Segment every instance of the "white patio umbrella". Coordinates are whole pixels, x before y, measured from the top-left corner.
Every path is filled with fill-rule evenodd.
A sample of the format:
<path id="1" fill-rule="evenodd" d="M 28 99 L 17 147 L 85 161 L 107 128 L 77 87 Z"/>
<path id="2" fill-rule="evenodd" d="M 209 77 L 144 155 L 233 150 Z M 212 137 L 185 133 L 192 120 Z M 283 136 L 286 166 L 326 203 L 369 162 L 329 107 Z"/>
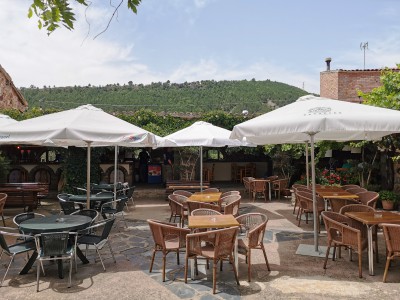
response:
<path id="1" fill-rule="evenodd" d="M 231 131 L 228 130 L 203 121 L 198 121 L 187 127 L 164 137 L 164 140 L 158 143 L 156 147 L 175 147 L 200 146 L 200 186 L 202 191 L 203 181 L 203 155 L 202 157 L 203 147 L 220 147 L 229 146 L 233 147 L 244 146 L 249 146 L 251 144 L 237 140 L 230 139 Z"/>
<path id="2" fill-rule="evenodd" d="M 66 147 L 70 146 L 87 147 L 87 186 L 90 187 L 90 148 L 96 146 L 115 146 L 138 147 L 152 147 L 156 146 L 156 136 L 153 134 L 107 113 L 100 109 L 88 104 L 72 109 L 25 120 L 12 124 L 0 128 L 0 144 L 25 144 Z M 87 203 L 89 208 L 90 189 L 87 189 Z"/>
<path id="3" fill-rule="evenodd" d="M 1 114 L 0 115 L 0 127 L 1 127 L 11 124 L 19 122 L 15 120 L 7 115 Z"/>
<path id="4" fill-rule="evenodd" d="M 314 208 L 316 212 L 315 179 L 314 142 L 326 140 L 337 141 L 366 140 L 378 140 L 387 135 L 400 132 L 400 111 L 324 98 L 309 95 L 301 97 L 295 102 L 235 126 L 230 137 L 236 139 L 246 138 L 247 141 L 258 145 L 269 144 L 298 143 L 311 142 L 311 171 Z M 314 214 L 314 241 L 315 251 L 318 251 L 318 238 L 316 214 Z"/>

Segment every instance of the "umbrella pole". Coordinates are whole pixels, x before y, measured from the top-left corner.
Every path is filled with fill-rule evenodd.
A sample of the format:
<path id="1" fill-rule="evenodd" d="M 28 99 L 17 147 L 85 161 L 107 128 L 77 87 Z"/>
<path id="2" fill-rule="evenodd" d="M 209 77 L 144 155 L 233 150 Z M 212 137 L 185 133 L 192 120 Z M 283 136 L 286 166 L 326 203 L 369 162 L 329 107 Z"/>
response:
<path id="1" fill-rule="evenodd" d="M 202 146 L 200 146 L 200 190 L 202 193 L 203 189 L 203 157 Z"/>
<path id="2" fill-rule="evenodd" d="M 114 170 L 114 200 L 116 200 L 116 196 L 117 180 L 118 161 L 118 147 L 116 144 L 115 149 L 115 153 Z"/>
<path id="3" fill-rule="evenodd" d="M 319 220 L 317 210 L 316 192 L 315 185 L 315 167 L 314 146 L 314 135 L 316 134 L 312 133 L 314 134 L 310 134 L 311 146 L 311 176 L 312 188 L 313 208 L 314 229 L 314 240 L 315 252 L 318 252 L 318 224 Z"/>
<path id="4" fill-rule="evenodd" d="M 308 146 L 308 142 L 307 140 L 305 149 L 306 161 L 306 177 L 307 187 L 310 187 L 309 176 L 309 161 L 308 156 L 309 150 Z"/>
<path id="5" fill-rule="evenodd" d="M 87 199 L 86 208 L 90 208 L 90 194 L 91 190 L 90 181 L 91 183 L 90 175 L 91 157 L 91 142 L 87 142 L 87 182 L 86 195 Z"/>

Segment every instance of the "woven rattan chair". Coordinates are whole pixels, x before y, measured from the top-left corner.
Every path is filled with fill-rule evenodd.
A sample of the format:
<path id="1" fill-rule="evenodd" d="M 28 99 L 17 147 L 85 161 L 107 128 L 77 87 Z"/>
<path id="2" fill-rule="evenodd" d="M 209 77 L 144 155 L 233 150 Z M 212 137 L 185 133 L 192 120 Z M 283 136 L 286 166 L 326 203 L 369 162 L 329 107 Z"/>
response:
<path id="1" fill-rule="evenodd" d="M 28 253 L 30 251 L 34 251 L 36 248 L 35 242 L 31 236 L 25 235 L 18 233 L 18 229 L 14 228 L 0 227 L 0 246 L 2 249 L 0 256 L 0 260 L 3 254 L 10 256 L 10 261 L 0 284 L 1 287 L 6 277 L 10 267 L 16 255 L 24 253 Z M 9 244 L 12 239 L 15 243 Z M 2 296 L 6 298 L 4 294 Z"/>
<path id="2" fill-rule="evenodd" d="M 344 206 L 340 209 L 339 213 L 345 215 L 346 212 L 375 212 L 375 210 L 373 207 L 361 204 L 351 204 Z M 377 237 L 378 228 L 375 226 L 373 229 L 372 236 L 374 244 L 375 258 L 377 262 L 379 262 L 378 247 L 378 235 Z M 366 231 L 366 229 L 361 222 L 357 221 L 358 220 L 351 219 L 351 226 L 364 229 L 362 231 Z M 365 232 L 364 232 L 365 235 L 367 233 Z"/>
<path id="3" fill-rule="evenodd" d="M 311 194 L 307 192 L 298 192 L 297 194 L 299 202 L 299 210 L 298 223 L 298 227 L 300 227 L 301 217 L 304 213 L 306 217 L 306 224 L 308 224 L 308 214 L 310 213 L 314 213 L 313 198 L 312 194 Z M 320 223 L 319 221 L 321 212 L 325 210 L 325 203 L 322 197 L 316 195 L 317 207 L 317 213 L 316 211 L 318 223 L 318 232 L 320 232 Z"/>
<path id="4" fill-rule="evenodd" d="M 240 285 L 234 260 L 234 249 L 238 227 L 231 227 L 225 229 L 213 230 L 197 233 L 191 233 L 186 236 L 186 250 L 185 273 L 185 283 L 187 283 L 188 263 L 190 258 L 196 259 L 199 256 L 213 261 L 213 293 L 216 293 L 216 275 L 218 261 L 229 260 L 232 266 L 237 284 Z"/>
<path id="5" fill-rule="evenodd" d="M 287 189 L 288 183 L 288 178 L 280 178 L 282 179 L 277 179 L 272 182 L 272 191 L 274 191 L 275 197 L 276 198 L 280 199 L 281 197 L 281 192 L 286 189 Z"/>
<path id="6" fill-rule="evenodd" d="M 307 186 L 298 184 L 293 184 L 292 187 L 294 191 L 295 195 L 295 201 L 293 209 L 293 214 L 295 214 L 296 210 L 299 206 L 299 200 L 298 202 L 297 192 L 302 191 L 306 191 L 310 193 L 311 193 L 311 191 Z M 298 217 L 299 210 L 297 214 Z M 296 216 L 296 220 L 297 218 Z"/>
<path id="7" fill-rule="evenodd" d="M 186 242 L 186 236 L 190 233 L 190 229 L 177 227 L 177 224 L 172 223 L 168 223 L 150 219 L 147 220 L 147 221 L 151 230 L 154 241 L 154 245 L 151 263 L 149 271 L 151 274 L 152 270 L 156 252 L 162 252 L 163 256 L 162 279 L 164 283 L 165 277 L 166 257 L 168 253 L 172 252 L 176 252 L 177 256 L 177 264 L 179 265 L 179 250 L 185 248 Z"/>
<path id="8" fill-rule="evenodd" d="M 50 233 L 44 233 L 35 235 L 35 239 L 36 247 L 38 255 L 36 261 L 37 259 L 37 292 L 39 292 L 39 285 L 40 265 L 44 273 L 43 261 L 48 260 L 54 260 L 54 256 L 58 259 L 65 260 L 70 260 L 70 265 L 68 287 L 71 287 L 72 265 L 75 253 L 76 243 L 68 243 L 70 236 L 75 234 L 67 232 L 52 232 Z"/>
<path id="9" fill-rule="evenodd" d="M 365 205 L 370 206 L 374 208 L 376 208 L 376 202 L 378 201 L 379 197 L 379 193 L 371 191 L 369 191 L 360 193 L 357 194 L 359 198 L 358 197 L 359 202 Z"/>
<path id="10" fill-rule="evenodd" d="M 390 263 L 394 258 L 399 257 L 400 257 L 400 225 L 398 224 L 389 224 L 383 223 L 385 224 L 381 224 L 383 231 L 385 239 L 387 251 L 387 255 L 385 269 L 383 277 L 383 282 L 386 282 L 387 275 L 390 264 Z"/>
<path id="11" fill-rule="evenodd" d="M 187 201 L 188 215 L 191 215 L 191 212 L 197 209 L 204 208 L 214 210 L 220 212 L 220 206 L 214 204 L 197 201 Z"/>
<path id="12" fill-rule="evenodd" d="M 352 194 L 358 194 L 363 192 L 367 192 L 368 190 L 364 188 L 360 187 L 355 187 L 351 188 L 347 188 L 346 191 Z"/>
<path id="13" fill-rule="evenodd" d="M 78 235 L 77 242 L 78 245 L 86 245 L 86 253 L 87 253 L 89 246 L 94 246 L 99 257 L 104 271 L 107 271 L 104 264 L 99 250 L 106 244 L 108 245 L 111 255 L 116 264 L 116 260 L 110 243 L 109 237 L 112 227 L 115 221 L 115 218 L 108 218 L 110 219 L 103 220 L 77 232 Z M 102 230 L 100 234 L 96 234 L 96 231 L 99 231 L 100 228 Z"/>
<path id="14" fill-rule="evenodd" d="M 215 192 L 216 193 L 220 192 L 220 189 L 218 188 L 206 188 L 208 189 L 204 189 L 203 192 L 204 192 L 208 193 L 206 192 L 213 193 Z"/>
<path id="15" fill-rule="evenodd" d="M 3 224 L 3 226 L 6 226 L 4 216 L 4 208 L 8 195 L 5 193 L 0 193 L 0 213 L 2 218 Z"/>
<path id="16" fill-rule="evenodd" d="M 172 193 L 175 195 L 179 195 L 187 197 L 187 198 L 191 196 L 193 193 L 190 192 L 185 190 L 176 190 Z"/>
<path id="17" fill-rule="evenodd" d="M 361 187 L 358 185 L 350 184 L 348 185 L 344 185 L 340 187 L 345 190 L 346 190 L 350 188 L 357 188 Z"/>
<path id="18" fill-rule="evenodd" d="M 234 195 L 240 195 L 240 191 L 236 191 L 237 190 L 233 191 L 229 191 L 222 193 L 221 198 L 223 198 L 227 196 Z"/>
<path id="19" fill-rule="evenodd" d="M 200 209 L 196 209 L 192 211 L 191 210 L 191 215 L 193 216 L 210 215 L 221 215 L 221 213 L 213 209 L 203 208 L 198 208 Z"/>
<path id="20" fill-rule="evenodd" d="M 334 247 L 332 258 L 333 261 L 335 259 L 336 247 L 344 246 L 349 248 L 358 252 L 359 277 L 362 278 L 362 251 L 366 249 L 368 244 L 366 236 L 363 232 L 362 228 L 356 228 L 349 225 L 352 224 L 352 219 L 348 217 L 338 213 L 325 211 L 321 213 L 324 221 L 327 232 L 328 237 L 327 242 L 328 242 L 326 255 L 323 268 L 326 269 L 327 262 L 331 247 Z"/>
<path id="21" fill-rule="evenodd" d="M 188 215 L 188 212 L 187 197 L 180 195 L 176 195 L 172 194 L 168 196 L 170 209 L 171 213 L 169 221 L 170 223 L 174 217 L 174 223 L 176 220 L 177 217 L 178 219 L 181 224 L 181 228 L 182 226 L 183 228 L 185 219 L 187 219 Z"/>
<path id="22" fill-rule="evenodd" d="M 254 202 L 257 196 L 258 195 L 262 195 L 265 201 L 267 200 L 267 193 L 266 180 L 260 180 L 256 179 L 252 181 L 251 182 L 251 187 L 253 202 Z"/>
<path id="23" fill-rule="evenodd" d="M 237 216 L 239 215 L 240 202 L 241 200 L 240 198 L 236 200 L 232 200 L 228 202 L 227 202 L 225 206 L 223 206 L 223 214 L 228 215 L 226 214 L 230 214 L 236 217 Z"/>
<path id="24" fill-rule="evenodd" d="M 247 213 L 249 214 L 242 215 L 236 218 L 242 228 L 243 227 L 246 232 L 246 238 L 238 240 L 238 252 L 246 256 L 246 262 L 248 265 L 248 281 L 251 282 L 251 249 L 261 249 L 263 252 L 266 264 L 268 271 L 270 271 L 270 268 L 267 256 L 263 242 L 266 226 L 268 219 L 266 215 L 258 213 Z"/>
<path id="25" fill-rule="evenodd" d="M 243 182 L 245 190 L 245 193 L 248 193 L 249 197 L 253 196 L 252 195 L 252 187 L 251 182 L 256 178 L 252 177 L 243 177 Z"/>
<path id="26" fill-rule="evenodd" d="M 218 204 L 221 208 L 221 212 L 225 211 L 224 210 L 224 207 L 229 203 L 233 201 L 239 200 L 241 199 L 241 195 L 239 194 L 231 194 L 233 195 L 228 195 L 224 197 L 221 197 L 218 203 Z"/>
<path id="27" fill-rule="evenodd" d="M 329 198 L 328 200 L 330 204 L 331 211 L 339 213 L 341 208 L 347 205 L 354 204 L 358 204 L 360 203 L 356 200 L 347 198 Z"/>

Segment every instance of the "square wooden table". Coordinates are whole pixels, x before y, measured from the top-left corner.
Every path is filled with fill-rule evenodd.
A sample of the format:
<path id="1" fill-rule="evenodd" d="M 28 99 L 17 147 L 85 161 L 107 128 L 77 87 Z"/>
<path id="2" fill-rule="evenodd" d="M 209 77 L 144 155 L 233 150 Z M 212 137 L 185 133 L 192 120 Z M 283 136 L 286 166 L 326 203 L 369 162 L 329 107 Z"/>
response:
<path id="1" fill-rule="evenodd" d="M 354 194 L 351 193 L 339 187 L 335 186 L 323 186 L 321 187 L 317 187 L 316 189 L 316 193 L 324 199 L 325 203 L 325 210 L 327 210 L 327 200 L 333 198 L 357 199 L 359 199 L 358 195 Z"/>
<path id="2" fill-rule="evenodd" d="M 222 192 L 195 192 L 187 199 L 190 201 L 204 202 L 208 203 L 219 202 L 220 198 L 221 198 Z"/>
<path id="3" fill-rule="evenodd" d="M 220 228 L 218 229 L 236 226 L 240 225 L 239 223 L 233 215 L 205 215 L 201 216 L 188 216 L 188 226 L 190 229 L 207 228 Z M 238 270 L 238 252 L 237 239 L 235 243 L 234 254 L 236 270 Z M 193 279 L 195 278 L 194 269 L 194 261 L 195 260 L 191 259 L 191 278 Z"/>
<path id="4" fill-rule="evenodd" d="M 383 223 L 400 224 L 400 214 L 386 211 L 379 211 L 375 212 L 346 212 L 345 215 L 353 219 L 363 223 L 367 227 L 368 239 L 368 255 L 369 271 L 369 275 L 374 275 L 373 249 L 373 244 L 372 237 L 373 227 L 379 224 Z"/>

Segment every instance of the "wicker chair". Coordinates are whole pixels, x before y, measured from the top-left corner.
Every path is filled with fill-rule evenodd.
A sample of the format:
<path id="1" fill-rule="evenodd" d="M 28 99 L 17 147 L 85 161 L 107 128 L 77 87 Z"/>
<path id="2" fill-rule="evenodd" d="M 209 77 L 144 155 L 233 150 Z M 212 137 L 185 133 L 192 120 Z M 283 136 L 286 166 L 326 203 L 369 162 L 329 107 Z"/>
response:
<path id="1" fill-rule="evenodd" d="M 287 189 L 288 184 L 288 180 L 287 178 L 283 178 L 281 179 L 277 179 L 272 182 L 272 190 L 274 191 L 275 197 L 276 198 L 280 199 L 281 197 L 281 192 L 286 189 Z"/>
<path id="2" fill-rule="evenodd" d="M 198 208 L 200 209 L 196 209 L 192 211 L 191 210 L 191 215 L 194 216 L 212 215 L 221 215 L 221 213 L 213 209 L 203 208 Z"/>
<path id="3" fill-rule="evenodd" d="M 357 194 L 359 198 L 358 197 L 359 202 L 365 205 L 373 207 L 375 210 L 376 206 L 376 203 L 379 198 L 379 193 L 371 191 L 369 191 L 360 193 Z"/>
<path id="4" fill-rule="evenodd" d="M 8 195 L 5 193 L 0 193 L 0 213 L 2 218 L 3 224 L 3 226 L 6 226 L 4 216 L 4 208 Z"/>
<path id="5" fill-rule="evenodd" d="M 179 195 L 187 197 L 187 198 L 191 196 L 194 193 L 188 192 L 190 191 L 180 190 L 176 190 L 172 193 L 175 195 Z"/>
<path id="6" fill-rule="evenodd" d="M 252 177 L 243 177 L 243 182 L 245 190 L 246 191 L 244 192 L 249 194 L 249 198 L 252 194 L 252 187 L 251 182 L 256 178 Z"/>
<path id="7" fill-rule="evenodd" d="M 359 277 L 362 278 L 362 251 L 367 248 L 368 242 L 366 236 L 363 232 L 362 228 L 356 228 L 349 225 L 352 224 L 352 219 L 346 216 L 333 212 L 325 212 L 327 211 L 321 213 L 324 221 L 327 232 L 328 238 L 328 245 L 323 268 L 326 269 L 327 262 L 331 247 L 334 247 L 332 258 L 333 261 L 335 259 L 336 247 L 346 246 L 347 247 L 358 252 Z"/>
<path id="8" fill-rule="evenodd" d="M 101 207 L 101 214 L 104 219 L 110 218 L 111 217 L 115 218 L 118 214 L 119 215 L 121 216 L 121 220 L 124 221 L 125 226 L 127 229 L 127 223 L 124 216 L 124 212 L 123 211 L 125 206 L 129 199 L 125 196 L 119 196 L 120 198 L 118 199 L 103 203 Z"/>
<path id="9" fill-rule="evenodd" d="M 221 198 L 223 198 L 227 196 L 236 195 L 240 195 L 240 192 L 238 191 L 228 191 L 223 193 L 222 192 Z"/>
<path id="10" fill-rule="evenodd" d="M 163 256 L 162 279 L 164 283 L 165 277 L 166 257 L 168 253 L 172 252 L 176 252 L 177 256 L 177 263 L 179 266 L 179 250 L 185 248 L 186 235 L 190 233 L 189 229 L 177 227 L 177 224 L 172 223 L 168 223 L 155 220 L 148 219 L 147 221 L 151 230 L 155 245 L 154 245 L 151 263 L 149 271 L 151 274 L 152 270 L 156 252 L 158 251 L 162 252 Z"/>
<path id="11" fill-rule="evenodd" d="M 204 208 L 214 210 L 220 212 L 220 206 L 214 204 L 202 202 L 196 201 L 187 201 L 188 215 L 191 215 L 192 211 L 193 211 L 197 209 Z"/>
<path id="12" fill-rule="evenodd" d="M 308 224 L 308 214 L 310 213 L 314 213 L 313 200 L 313 195 L 307 192 L 298 192 L 297 195 L 299 203 L 298 228 L 299 226 L 300 228 L 301 217 L 304 213 L 306 216 L 306 224 Z M 316 195 L 317 207 L 317 212 L 318 228 L 318 232 L 320 232 L 320 223 L 319 221 L 321 212 L 325 210 L 325 203 L 322 197 Z"/>
<path id="13" fill-rule="evenodd" d="M 230 201 L 226 203 L 226 204 L 223 208 L 223 214 L 225 215 L 230 214 L 236 217 L 237 216 L 239 215 L 240 202 L 241 200 L 240 198 L 238 199 L 230 200 Z"/>
<path id="14" fill-rule="evenodd" d="M 355 187 L 351 188 L 347 188 L 346 191 L 352 194 L 358 194 L 363 192 L 367 192 L 368 190 L 364 188 L 360 187 Z"/>
<path id="15" fill-rule="evenodd" d="M 331 211 L 339 213 L 341 208 L 344 206 L 352 204 L 359 204 L 359 202 L 357 200 L 345 198 L 330 198 L 329 200 Z"/>
<path id="16" fill-rule="evenodd" d="M 296 209 L 296 207 L 299 207 L 299 203 L 297 195 L 297 192 L 302 191 L 303 191 L 307 192 L 312 193 L 310 189 L 307 186 L 298 184 L 293 184 L 292 187 L 294 191 L 295 195 L 295 201 L 293 209 L 293 214 L 295 213 Z M 298 211 L 296 219 L 298 218 L 299 211 Z"/>
<path id="17" fill-rule="evenodd" d="M 398 224 L 389 224 L 383 223 L 385 224 L 381 224 L 383 231 L 385 239 L 387 251 L 387 255 L 385 269 L 383 278 L 383 282 L 386 282 L 387 274 L 390 264 L 391 260 L 392 260 L 397 257 L 400 257 L 400 225 Z"/>
<path id="18" fill-rule="evenodd" d="M 267 193 L 266 180 L 260 180 L 256 179 L 252 181 L 251 182 L 251 187 L 253 202 L 254 202 L 257 196 L 258 195 L 262 195 L 265 201 L 267 200 Z"/>
<path id="19" fill-rule="evenodd" d="M 361 187 L 358 185 L 350 184 L 348 185 L 344 185 L 340 187 L 345 190 L 346 190 L 350 188 L 357 188 Z"/>
<path id="20" fill-rule="evenodd" d="M 180 223 L 181 223 L 181 227 L 183 227 L 185 219 L 187 219 L 188 214 L 186 197 L 180 195 L 176 195 L 172 194 L 168 196 L 171 213 L 169 221 L 170 223 L 174 217 L 174 223 L 177 217 L 178 218 Z"/>
<path id="21" fill-rule="evenodd" d="M 204 189 L 203 192 L 204 192 L 208 193 L 206 192 L 213 193 L 215 192 L 216 193 L 220 192 L 220 189 L 218 188 L 206 188 L 208 189 Z"/>
<path id="22" fill-rule="evenodd" d="M 268 219 L 266 215 L 258 213 L 247 213 L 249 214 L 242 215 L 236 218 L 240 225 L 241 230 L 244 229 L 247 233 L 245 239 L 238 239 L 238 251 L 246 256 L 246 263 L 248 263 L 248 281 L 251 282 L 251 249 L 261 249 L 263 252 L 268 271 L 270 271 L 270 268 L 263 242 L 264 235 Z"/>
<path id="23" fill-rule="evenodd" d="M 360 204 L 350 204 L 345 206 L 344 206 L 340 209 L 339 213 L 345 215 L 346 212 L 374 212 L 375 210 L 374 208 L 366 205 Z M 378 238 L 377 233 L 378 229 L 376 225 L 373 229 L 372 236 L 374 244 L 374 246 L 376 262 L 379 262 L 378 247 Z M 352 221 L 350 225 L 354 227 L 361 228 L 362 228 L 364 232 L 366 229 L 361 222 L 357 221 L 358 220 L 351 219 Z M 366 234 L 366 232 L 363 233 Z"/>
<path id="24" fill-rule="evenodd" d="M 187 234 L 186 239 L 186 250 L 185 273 L 185 283 L 187 283 L 188 263 L 190 258 L 196 259 L 199 256 L 213 261 L 213 294 L 216 294 L 216 274 L 218 261 L 229 260 L 232 266 L 237 284 L 240 285 L 239 282 L 236 267 L 234 261 L 234 249 L 238 227 L 231 227 L 225 229 L 213 230 L 204 232 Z"/>
<path id="25" fill-rule="evenodd" d="M 223 212 L 225 206 L 229 203 L 236 200 L 240 200 L 241 199 L 241 195 L 239 194 L 231 194 L 233 195 L 224 196 L 226 197 L 221 197 L 218 203 L 218 204 L 221 208 L 221 212 Z"/>

